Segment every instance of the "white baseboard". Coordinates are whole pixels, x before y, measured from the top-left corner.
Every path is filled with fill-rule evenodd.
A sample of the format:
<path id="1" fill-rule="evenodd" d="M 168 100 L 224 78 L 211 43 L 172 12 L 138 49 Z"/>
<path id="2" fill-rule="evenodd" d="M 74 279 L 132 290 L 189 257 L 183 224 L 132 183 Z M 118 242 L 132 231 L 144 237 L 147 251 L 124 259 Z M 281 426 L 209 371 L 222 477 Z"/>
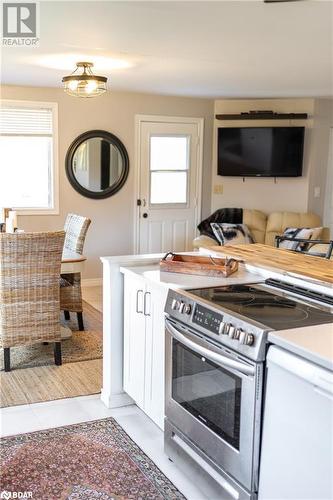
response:
<path id="1" fill-rule="evenodd" d="M 81 283 L 83 287 L 89 287 L 98 286 L 102 286 L 102 278 L 91 278 L 87 279 L 82 279 Z"/>
<path id="2" fill-rule="evenodd" d="M 133 400 L 128 394 L 124 392 L 117 394 L 111 394 L 103 390 L 103 388 L 102 387 L 101 394 L 101 400 L 107 408 L 118 408 L 135 404 Z"/>

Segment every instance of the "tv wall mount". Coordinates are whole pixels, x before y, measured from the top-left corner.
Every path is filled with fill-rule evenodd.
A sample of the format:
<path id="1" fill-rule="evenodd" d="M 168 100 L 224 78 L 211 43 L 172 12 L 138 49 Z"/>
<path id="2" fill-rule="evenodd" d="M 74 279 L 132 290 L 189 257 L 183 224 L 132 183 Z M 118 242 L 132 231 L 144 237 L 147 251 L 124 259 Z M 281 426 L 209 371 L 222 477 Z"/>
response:
<path id="1" fill-rule="evenodd" d="M 253 111 L 237 113 L 238 114 L 216 114 L 215 117 L 218 120 L 305 120 L 309 117 L 307 113 L 282 113 L 274 112 L 271 110 L 253 110 Z"/>

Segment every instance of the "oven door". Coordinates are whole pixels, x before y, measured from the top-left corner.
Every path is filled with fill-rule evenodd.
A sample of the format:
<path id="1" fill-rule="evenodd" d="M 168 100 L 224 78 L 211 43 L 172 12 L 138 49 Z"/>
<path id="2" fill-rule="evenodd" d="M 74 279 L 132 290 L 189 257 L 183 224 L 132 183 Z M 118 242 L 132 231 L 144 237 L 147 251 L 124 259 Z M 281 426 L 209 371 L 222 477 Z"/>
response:
<path id="1" fill-rule="evenodd" d="M 237 480 L 250 491 L 256 491 L 258 479 L 258 464 L 262 383 L 262 364 L 257 364 L 240 358 L 237 354 L 211 344 L 202 336 L 167 318 L 166 323 L 166 417 L 183 435 L 206 455 L 210 460 Z"/>

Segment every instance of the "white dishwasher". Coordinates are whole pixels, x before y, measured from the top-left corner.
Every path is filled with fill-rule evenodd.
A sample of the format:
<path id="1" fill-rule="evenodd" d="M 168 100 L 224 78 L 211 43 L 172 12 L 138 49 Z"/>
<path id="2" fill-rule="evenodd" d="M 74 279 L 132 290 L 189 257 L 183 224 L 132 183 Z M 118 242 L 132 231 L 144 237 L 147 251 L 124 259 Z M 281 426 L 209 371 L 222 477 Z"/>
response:
<path id="1" fill-rule="evenodd" d="M 266 363 L 268 368 L 264 414 L 258 500 L 277 499 L 281 500 L 296 499 L 326 500 L 333 499 L 333 373 L 297 356 L 275 346 L 270 346 Z"/>

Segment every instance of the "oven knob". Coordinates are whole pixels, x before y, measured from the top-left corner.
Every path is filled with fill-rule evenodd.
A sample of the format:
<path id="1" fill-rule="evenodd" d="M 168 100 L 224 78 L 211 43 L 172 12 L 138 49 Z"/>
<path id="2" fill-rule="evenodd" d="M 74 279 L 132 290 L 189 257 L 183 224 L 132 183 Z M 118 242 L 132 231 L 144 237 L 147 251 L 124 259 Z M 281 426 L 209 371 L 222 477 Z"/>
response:
<path id="1" fill-rule="evenodd" d="M 242 329 L 240 328 L 236 328 L 235 331 L 233 339 L 234 337 L 234 339 L 239 340 L 240 336 L 240 334 L 242 331 Z"/>
<path id="2" fill-rule="evenodd" d="M 174 299 L 173 298 L 171 306 L 172 310 L 177 310 L 179 309 L 179 305 L 180 305 L 178 300 Z"/>
<path id="3" fill-rule="evenodd" d="M 228 335 L 230 324 L 226 322 L 222 322 L 221 334 L 224 335 Z"/>
<path id="4" fill-rule="evenodd" d="M 181 302 L 179 308 L 179 312 L 182 314 L 185 312 L 186 304 L 183 302 Z"/>
<path id="5" fill-rule="evenodd" d="M 250 346 L 254 344 L 254 341 L 255 339 L 253 334 L 247 334 L 245 344 Z"/>
<path id="6" fill-rule="evenodd" d="M 231 325 L 229 323 L 225 323 L 224 326 L 223 333 L 224 335 L 228 335 L 229 331 Z"/>
<path id="7" fill-rule="evenodd" d="M 184 311 L 185 314 L 189 315 L 191 312 L 191 305 L 189 304 L 185 304 Z"/>
<path id="8" fill-rule="evenodd" d="M 228 334 L 231 339 L 235 338 L 235 333 L 236 329 L 233 325 L 229 325 Z"/>
<path id="9" fill-rule="evenodd" d="M 246 337 L 247 335 L 245 331 L 241 329 L 239 329 L 240 332 L 239 337 L 239 343 L 241 344 L 245 344 Z"/>
<path id="10" fill-rule="evenodd" d="M 224 331 L 226 324 L 225 322 L 221 321 L 219 325 L 219 329 L 218 331 L 219 335 L 225 334 L 224 333 Z"/>

